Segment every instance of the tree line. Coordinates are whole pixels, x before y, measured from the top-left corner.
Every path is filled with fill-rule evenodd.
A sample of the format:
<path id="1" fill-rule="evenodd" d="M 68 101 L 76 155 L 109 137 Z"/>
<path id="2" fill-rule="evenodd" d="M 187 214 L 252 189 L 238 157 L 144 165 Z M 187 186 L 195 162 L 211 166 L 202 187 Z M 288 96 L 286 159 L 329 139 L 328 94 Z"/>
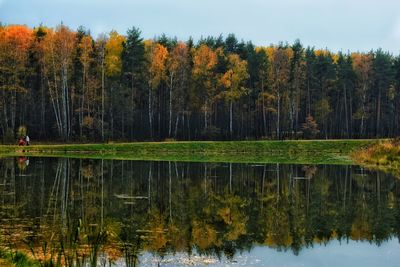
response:
<path id="1" fill-rule="evenodd" d="M 202 38 L 195 43 L 191 38 L 185 42 L 164 35 L 148 40 L 144 40 L 139 29 L 132 26 L 124 36 L 115 31 L 93 38 L 88 30 L 82 27 L 74 31 L 62 24 L 53 29 L 42 25 L 33 29 L 22 25 L 0 25 L 0 132 L 4 142 L 14 142 L 16 129 L 23 124 L 32 138 L 43 140 L 89 141 L 128 140 L 163 140 L 167 139 L 188 140 L 285 139 L 320 138 L 357 138 L 390 137 L 400 134 L 400 57 L 380 49 L 367 52 L 334 52 L 303 46 L 298 40 L 291 44 L 283 43 L 267 46 L 256 46 L 250 42 L 239 41 L 234 35 Z"/>

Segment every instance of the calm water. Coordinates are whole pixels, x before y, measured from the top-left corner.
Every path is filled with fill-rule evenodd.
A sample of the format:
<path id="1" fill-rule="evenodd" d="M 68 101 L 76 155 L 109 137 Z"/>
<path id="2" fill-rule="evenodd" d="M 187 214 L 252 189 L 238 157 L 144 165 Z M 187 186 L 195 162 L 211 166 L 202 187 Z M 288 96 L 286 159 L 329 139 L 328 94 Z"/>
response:
<path id="1" fill-rule="evenodd" d="M 367 266 L 400 266 L 400 180 L 385 174 L 367 171 L 357 166 L 205 163 L 153 162 L 78 159 L 20 158 L 0 160 L 0 215 L 1 241 L 3 245 L 26 251 L 38 259 L 79 266 L 194 266 Z"/>

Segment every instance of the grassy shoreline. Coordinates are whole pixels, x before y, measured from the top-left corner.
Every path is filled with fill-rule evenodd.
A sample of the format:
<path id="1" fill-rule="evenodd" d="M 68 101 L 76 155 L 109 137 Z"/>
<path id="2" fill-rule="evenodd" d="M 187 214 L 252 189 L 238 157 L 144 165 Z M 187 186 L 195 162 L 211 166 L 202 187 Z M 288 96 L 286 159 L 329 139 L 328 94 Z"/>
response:
<path id="1" fill-rule="evenodd" d="M 23 147 L 12 145 L 0 145 L 0 157 L 25 156 L 48 157 L 91 158 L 100 159 L 141 160 L 176 161 L 217 162 L 258 163 L 281 163 L 326 164 L 350 164 L 355 163 L 350 156 L 355 151 L 363 149 L 372 145 L 378 140 L 289 140 L 287 141 L 192 141 L 170 142 L 148 142 L 126 143 L 91 144 L 52 144 L 34 145 Z"/>
<path id="2" fill-rule="evenodd" d="M 365 148 L 352 153 L 351 157 L 353 158 L 355 162 L 366 167 L 370 169 L 380 170 L 391 173 L 397 177 L 400 177 L 400 139 L 394 139 L 392 140 L 382 140 L 371 145 Z"/>

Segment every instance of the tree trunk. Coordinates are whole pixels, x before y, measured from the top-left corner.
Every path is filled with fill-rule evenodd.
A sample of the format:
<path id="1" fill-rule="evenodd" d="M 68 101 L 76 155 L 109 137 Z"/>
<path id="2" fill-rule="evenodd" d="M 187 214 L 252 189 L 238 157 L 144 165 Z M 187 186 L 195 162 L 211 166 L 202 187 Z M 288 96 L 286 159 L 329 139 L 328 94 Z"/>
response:
<path id="1" fill-rule="evenodd" d="M 113 86 L 111 86 L 110 91 L 110 108 L 109 106 L 110 114 L 110 125 L 111 135 L 111 139 L 114 139 L 114 122 L 113 105 L 113 98 L 112 100 L 113 92 Z"/>
<path id="2" fill-rule="evenodd" d="M 61 82 L 62 80 L 61 86 L 61 90 L 62 118 L 62 137 L 64 141 L 67 141 L 68 139 L 68 108 L 67 110 L 68 103 L 67 98 L 68 98 L 66 85 L 66 68 L 67 67 L 63 66 L 62 71 Z"/>
<path id="3" fill-rule="evenodd" d="M 278 88 L 277 97 L 277 102 L 278 100 L 277 105 L 277 138 L 279 141 L 280 137 L 280 99 L 281 101 L 280 96 L 280 92 Z"/>
<path id="4" fill-rule="evenodd" d="M 177 139 L 177 135 L 179 120 L 179 112 L 176 117 L 175 126 L 174 138 Z"/>
<path id="5" fill-rule="evenodd" d="M 310 85 L 309 78 L 307 81 L 307 90 L 308 106 L 308 115 L 311 115 L 311 98 Z"/>
<path id="6" fill-rule="evenodd" d="M 170 81 L 169 99 L 169 125 L 168 136 L 171 137 L 172 127 L 172 99 L 173 83 L 173 74 L 171 74 Z"/>
<path id="7" fill-rule="evenodd" d="M 40 76 L 41 82 L 40 81 L 41 95 L 41 133 L 40 135 L 41 137 L 46 136 L 46 132 L 45 116 L 45 106 L 46 108 L 45 99 L 45 88 L 44 83 L 45 85 L 44 79 L 43 68 L 41 68 L 41 72 Z"/>
<path id="8" fill-rule="evenodd" d="M 151 140 L 153 140 L 153 129 L 152 116 L 153 118 L 152 111 L 152 90 L 150 86 L 149 85 L 148 100 L 148 112 L 149 120 L 150 136 Z"/>
<path id="9" fill-rule="evenodd" d="M 204 109 L 204 128 L 206 131 L 207 127 L 207 123 L 208 111 L 207 113 L 208 107 L 208 99 L 206 99 Z"/>
<path id="10" fill-rule="evenodd" d="M 380 120 L 381 106 L 381 89 L 379 85 L 378 92 L 377 107 L 377 111 L 376 118 L 377 116 L 376 125 L 376 137 L 379 137 Z"/>
<path id="11" fill-rule="evenodd" d="M 101 132 L 102 140 L 104 143 L 104 118 L 105 98 L 105 79 L 104 62 L 104 55 L 102 55 L 101 68 L 101 93 L 102 103 L 101 110 L 102 108 L 101 115 Z"/>
<path id="12" fill-rule="evenodd" d="M 132 72 L 131 79 L 131 117 L 132 121 L 130 127 L 130 139 L 133 140 L 134 134 L 134 116 L 135 112 L 134 99 L 134 76 Z"/>
<path id="13" fill-rule="evenodd" d="M 348 139 L 349 135 L 349 125 L 348 116 L 349 118 L 348 114 L 347 99 L 347 93 L 346 86 L 345 83 L 343 88 L 344 90 L 344 98 L 345 114 L 346 131 L 346 136 Z"/>
<path id="14" fill-rule="evenodd" d="M 10 109 L 11 123 L 11 128 L 14 132 L 15 129 L 16 113 L 16 96 L 17 98 L 16 91 L 14 90 L 12 90 L 11 95 L 11 105 Z"/>
<path id="15" fill-rule="evenodd" d="M 82 139 L 83 129 L 83 123 L 84 111 L 85 93 L 85 75 L 86 69 L 84 64 L 83 68 L 82 83 L 82 85 L 81 100 L 79 116 L 79 124 L 80 136 Z"/>
<path id="16" fill-rule="evenodd" d="M 66 108 L 66 124 L 67 126 L 66 139 L 69 140 L 71 129 L 70 110 L 70 105 L 69 101 L 70 99 L 69 95 L 68 82 L 68 74 L 67 65 L 65 68 L 64 83 L 65 97 L 66 105 L 65 110 Z"/>
<path id="17" fill-rule="evenodd" d="M 266 115 L 265 104 L 264 87 L 264 81 L 262 78 L 261 82 L 262 92 L 262 108 L 263 124 L 264 132 L 264 136 L 267 136 L 267 132 Z"/>
<path id="18" fill-rule="evenodd" d="M 58 128 L 59 135 L 62 139 L 63 137 L 63 127 L 61 110 L 60 105 L 60 100 L 57 83 L 58 83 L 57 78 L 55 61 L 53 47 L 51 47 L 51 53 L 53 77 L 52 77 L 54 84 L 54 90 L 53 92 L 50 85 L 50 81 L 48 78 L 49 91 L 51 98 L 56 119 Z"/>
<path id="19" fill-rule="evenodd" d="M 230 120 L 229 124 L 230 134 L 231 139 L 233 135 L 233 102 L 231 99 L 230 104 Z"/>
<path id="20" fill-rule="evenodd" d="M 57 127 L 60 137 L 62 137 L 62 128 L 60 114 L 59 109 L 57 105 L 58 103 L 58 99 L 57 102 L 52 92 L 51 85 L 50 87 L 50 83 L 48 80 L 48 84 L 50 97 L 52 104 L 53 109 L 56 121 Z"/>

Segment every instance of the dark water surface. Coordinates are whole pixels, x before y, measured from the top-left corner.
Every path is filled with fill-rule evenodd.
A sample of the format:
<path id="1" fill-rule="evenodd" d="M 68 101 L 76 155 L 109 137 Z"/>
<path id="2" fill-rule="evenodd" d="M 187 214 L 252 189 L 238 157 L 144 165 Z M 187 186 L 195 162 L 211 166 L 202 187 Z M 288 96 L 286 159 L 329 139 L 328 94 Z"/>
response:
<path id="1" fill-rule="evenodd" d="M 369 171 L 357 166 L 206 163 L 156 162 L 48 158 L 0 159 L 0 243 L 4 246 L 22 250 L 40 260 L 71 266 L 204 266 L 400 266 L 400 180 L 382 173 Z"/>

